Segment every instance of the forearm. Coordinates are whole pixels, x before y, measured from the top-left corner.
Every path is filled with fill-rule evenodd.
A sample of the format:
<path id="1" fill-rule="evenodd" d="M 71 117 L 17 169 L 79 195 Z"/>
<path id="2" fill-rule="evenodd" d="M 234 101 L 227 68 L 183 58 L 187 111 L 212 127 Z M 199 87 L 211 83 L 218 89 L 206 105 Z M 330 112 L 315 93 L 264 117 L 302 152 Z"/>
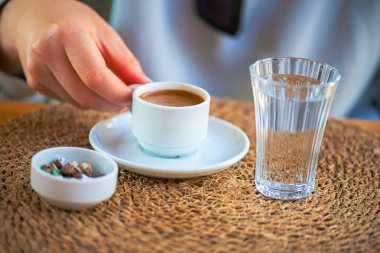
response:
<path id="1" fill-rule="evenodd" d="M 21 12 L 23 6 L 23 1 L 15 0 L 11 0 L 13 1 L 8 1 L 3 4 L 0 11 L 0 69 L 14 75 L 22 75 L 23 72 L 21 64 L 18 56 L 16 38 L 18 29 Z"/>

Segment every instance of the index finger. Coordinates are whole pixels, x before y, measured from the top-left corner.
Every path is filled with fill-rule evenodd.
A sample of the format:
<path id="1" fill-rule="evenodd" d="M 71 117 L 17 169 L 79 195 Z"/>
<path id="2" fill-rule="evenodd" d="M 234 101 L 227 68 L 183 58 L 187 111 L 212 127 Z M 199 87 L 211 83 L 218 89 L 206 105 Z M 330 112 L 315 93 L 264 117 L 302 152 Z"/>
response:
<path id="1" fill-rule="evenodd" d="M 108 68 L 104 59 L 97 45 L 93 39 L 88 33 L 81 31 L 80 32 L 76 32 L 74 36 L 68 36 L 68 38 L 64 45 L 67 56 L 70 62 L 78 75 L 85 85 L 106 100 L 113 103 L 124 104 L 131 100 L 132 90 L 122 81 Z"/>

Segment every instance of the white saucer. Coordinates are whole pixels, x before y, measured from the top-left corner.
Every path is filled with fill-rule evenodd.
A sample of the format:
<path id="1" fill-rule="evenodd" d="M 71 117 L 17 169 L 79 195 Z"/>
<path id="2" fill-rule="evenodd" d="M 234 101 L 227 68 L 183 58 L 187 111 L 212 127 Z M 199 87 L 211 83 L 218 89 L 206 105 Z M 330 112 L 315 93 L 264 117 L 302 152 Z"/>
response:
<path id="1" fill-rule="evenodd" d="M 175 159 L 167 158 L 161 158 L 149 155 L 142 151 L 132 133 L 132 116 L 129 111 L 100 122 L 95 125 L 91 130 L 89 136 L 90 143 L 94 149 L 108 156 L 113 159 L 120 165 L 126 166 L 130 171 L 147 176 L 166 178 L 188 178 L 208 175 L 222 170 L 234 164 L 244 157 L 248 150 L 250 145 L 249 140 L 245 133 L 237 127 L 228 122 L 212 116 L 209 119 L 208 135 L 195 153 L 189 156 Z"/>

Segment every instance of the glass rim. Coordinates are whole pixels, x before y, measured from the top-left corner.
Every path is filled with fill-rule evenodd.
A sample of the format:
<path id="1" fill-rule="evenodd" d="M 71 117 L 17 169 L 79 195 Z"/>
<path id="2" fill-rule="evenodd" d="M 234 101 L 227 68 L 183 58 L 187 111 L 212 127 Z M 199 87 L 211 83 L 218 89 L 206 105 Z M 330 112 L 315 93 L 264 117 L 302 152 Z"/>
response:
<path id="1" fill-rule="evenodd" d="M 341 80 L 341 76 L 339 70 L 336 68 L 324 62 L 316 60 L 312 60 L 308 58 L 296 57 L 269 57 L 267 58 L 261 59 L 256 61 L 252 64 L 249 67 L 251 77 L 264 81 L 268 81 L 270 80 L 268 76 L 264 76 L 253 73 L 253 70 L 254 66 L 267 61 L 280 60 L 303 60 L 323 65 L 327 67 L 331 70 L 336 72 L 337 76 L 336 77 L 333 81 L 327 82 L 321 82 L 321 83 L 317 85 L 313 84 L 302 84 L 292 85 L 291 87 L 296 89 L 299 88 L 308 88 L 325 87 L 337 85 L 337 83 Z M 287 84 L 283 82 L 282 82 L 271 80 L 271 84 L 273 86 L 278 86 L 283 87 L 287 86 Z"/>

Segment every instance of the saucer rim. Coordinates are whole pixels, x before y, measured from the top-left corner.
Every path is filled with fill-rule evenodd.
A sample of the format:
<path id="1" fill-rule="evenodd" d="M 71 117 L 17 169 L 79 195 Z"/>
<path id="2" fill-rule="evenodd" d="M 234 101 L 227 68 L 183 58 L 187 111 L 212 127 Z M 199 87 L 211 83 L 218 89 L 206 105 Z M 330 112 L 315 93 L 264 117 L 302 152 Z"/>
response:
<path id="1" fill-rule="evenodd" d="M 170 169 L 167 169 L 167 166 L 144 166 L 144 164 L 140 162 L 129 161 L 116 156 L 107 152 L 101 147 L 101 143 L 95 129 L 100 127 L 108 122 L 132 113 L 128 112 L 125 112 L 103 120 L 102 120 L 94 124 L 89 133 L 89 142 L 93 149 L 107 156 L 115 161 L 120 166 L 124 166 L 128 170 L 142 175 L 163 178 L 188 178 L 209 175 L 223 170 L 239 161 L 248 153 L 250 146 L 250 142 L 247 134 L 238 127 L 227 121 L 214 116 L 209 116 L 209 122 L 213 121 L 226 127 L 231 129 L 235 132 L 237 132 L 242 140 L 242 147 L 238 154 L 224 161 L 208 165 L 195 168 L 192 166 L 182 168 L 174 171 Z M 165 159 L 167 158 L 154 157 L 157 159 Z M 176 158 L 179 160 L 182 158 Z M 99 146 L 96 142 L 100 144 Z"/>

